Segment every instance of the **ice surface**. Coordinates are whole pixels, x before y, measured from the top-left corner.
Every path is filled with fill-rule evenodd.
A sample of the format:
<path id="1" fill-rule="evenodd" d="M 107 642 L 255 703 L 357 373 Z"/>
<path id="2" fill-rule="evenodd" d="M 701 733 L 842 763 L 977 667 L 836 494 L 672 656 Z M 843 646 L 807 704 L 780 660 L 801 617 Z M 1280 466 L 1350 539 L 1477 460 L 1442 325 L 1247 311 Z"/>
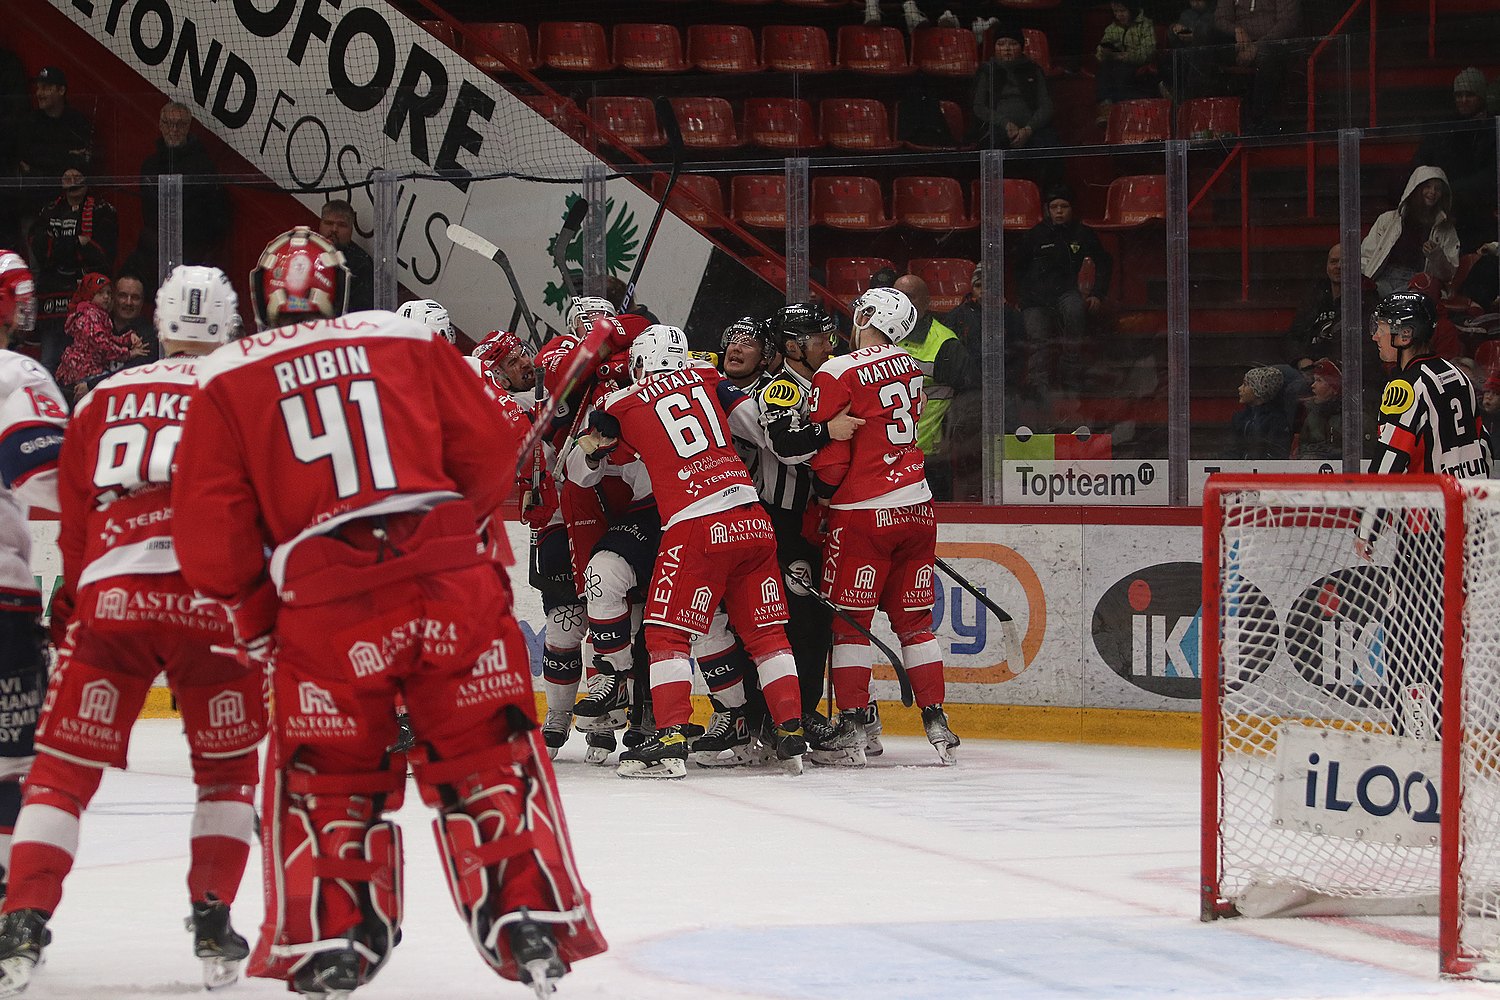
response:
<path id="1" fill-rule="evenodd" d="M 1003 998 L 1389 998 L 1464 995 L 1500 998 L 1500 986 L 1439 980 L 1432 919 L 1222 921 L 1207 926 L 1197 921 L 1197 755 L 1187 752 L 965 740 L 957 768 L 940 768 L 925 741 L 887 736 L 887 753 L 862 771 L 811 770 L 799 779 L 768 770 L 692 771 L 684 782 L 630 782 L 581 763 L 582 740 L 574 737 L 557 764 L 578 857 L 612 950 L 579 966 L 562 984 L 558 999 L 681 1000 L 987 1000 Z M 185 746 L 174 720 L 147 720 L 136 727 L 129 773 L 110 773 L 84 821 L 81 855 L 53 924 L 54 941 L 27 997 L 141 1000 L 202 992 L 184 928 L 186 847 L 192 800 Z M 407 916 L 404 941 L 377 981 L 356 993 L 361 999 L 528 998 L 530 990 L 495 978 L 474 952 L 448 898 L 423 808 L 413 790 L 400 815 L 407 834 Z M 236 927 L 252 937 L 260 918 L 258 856 L 234 910 Z M 280 983 L 252 979 L 215 994 L 223 998 L 287 996 Z"/>

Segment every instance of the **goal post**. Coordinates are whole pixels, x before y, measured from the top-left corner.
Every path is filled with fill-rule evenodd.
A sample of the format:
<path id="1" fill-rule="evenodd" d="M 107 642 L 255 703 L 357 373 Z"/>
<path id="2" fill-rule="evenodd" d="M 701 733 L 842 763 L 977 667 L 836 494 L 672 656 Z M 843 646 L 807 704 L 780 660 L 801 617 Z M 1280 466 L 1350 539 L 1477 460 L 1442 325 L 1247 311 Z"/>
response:
<path id="1" fill-rule="evenodd" d="M 1205 489 L 1202 630 L 1202 766 L 1201 917 L 1430 914 L 1439 918 L 1440 971 L 1449 975 L 1500 980 L 1500 490 L 1492 498 L 1489 482 L 1426 476 L 1213 476 Z"/>

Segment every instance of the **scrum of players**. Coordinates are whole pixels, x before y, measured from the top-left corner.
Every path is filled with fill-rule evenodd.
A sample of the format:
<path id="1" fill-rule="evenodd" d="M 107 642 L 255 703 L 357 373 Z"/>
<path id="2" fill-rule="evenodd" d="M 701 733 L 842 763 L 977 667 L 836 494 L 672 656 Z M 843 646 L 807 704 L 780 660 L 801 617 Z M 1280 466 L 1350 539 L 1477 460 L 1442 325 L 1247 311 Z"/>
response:
<path id="1" fill-rule="evenodd" d="M 210 989 L 247 974 L 282 980 L 300 996 L 347 997 L 382 969 L 402 935 L 401 829 L 392 821 L 410 774 L 433 817 L 453 899 L 476 948 L 496 972 L 547 996 L 573 963 L 607 948 L 573 860 L 551 761 L 577 729 L 589 765 L 615 764 L 623 778 L 684 777 L 689 761 L 704 767 L 860 766 L 882 751 L 879 713 L 870 696 L 873 614 L 886 613 L 930 740 L 943 764 L 955 761 L 932 611 L 936 525 L 915 430 L 924 400 L 921 370 L 897 344 L 917 321 L 913 304 L 895 289 L 872 289 L 855 302 L 852 352 L 836 357 L 837 323 L 822 306 L 806 302 L 732 324 L 721 335 L 722 368 L 689 350 L 686 333 L 582 296 L 568 304 L 564 331 L 533 352 L 512 332 L 494 331 L 462 358 L 445 308 L 427 299 L 387 312 L 345 313 L 349 276 L 339 251 L 300 226 L 268 244 L 248 289 L 259 332 L 242 332 L 233 283 L 214 267 L 177 267 L 158 294 L 156 322 L 164 357 L 105 378 L 72 409 L 41 365 L 0 348 L 0 639 L 15 728 L 0 731 L 0 997 L 23 994 L 43 957 L 88 806 L 107 767 L 124 767 L 132 725 L 160 673 L 182 711 L 197 798 L 189 843 L 189 930 Z M 505 520 L 518 490 L 520 517 L 532 530 L 528 574 L 545 610 L 544 717 L 538 721 L 526 644 L 513 610 Z M 29 569 L 28 507 L 59 512 L 63 578 L 51 604 L 52 667 L 34 633 L 43 604 Z M 0 347 L 35 317 L 32 277 L 18 255 L 0 250 Z M 257 833 L 265 865 L 265 919 L 253 948 L 229 915 Z M 707 727 L 690 722 L 694 666 L 714 703 Z M 839 712 L 818 713 L 827 670 Z M 535 450 L 516 454 L 535 422 L 546 422 Z M 576 359 L 588 358 L 589 378 L 566 383 Z"/>

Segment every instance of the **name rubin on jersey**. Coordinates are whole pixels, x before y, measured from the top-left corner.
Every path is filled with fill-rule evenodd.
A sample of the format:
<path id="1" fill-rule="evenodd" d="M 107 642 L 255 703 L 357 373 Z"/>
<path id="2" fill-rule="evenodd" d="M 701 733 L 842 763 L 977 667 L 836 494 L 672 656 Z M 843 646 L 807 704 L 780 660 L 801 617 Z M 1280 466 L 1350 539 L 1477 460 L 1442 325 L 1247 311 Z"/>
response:
<path id="1" fill-rule="evenodd" d="M 338 377 L 357 374 L 367 375 L 372 372 L 365 347 L 357 345 L 347 345 L 312 352 L 271 366 L 280 391 L 289 392 L 306 385 L 330 381 Z"/>

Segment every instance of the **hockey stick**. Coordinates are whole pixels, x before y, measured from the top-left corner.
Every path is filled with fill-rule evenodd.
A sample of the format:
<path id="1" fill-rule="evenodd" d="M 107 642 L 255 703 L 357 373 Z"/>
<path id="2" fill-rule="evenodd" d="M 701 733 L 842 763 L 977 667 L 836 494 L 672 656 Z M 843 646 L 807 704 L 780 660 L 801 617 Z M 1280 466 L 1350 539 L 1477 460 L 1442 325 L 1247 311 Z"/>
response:
<path id="1" fill-rule="evenodd" d="M 680 172 L 683 160 L 683 143 L 680 128 L 669 100 L 664 97 L 656 97 L 655 102 L 656 115 L 666 134 L 672 156 L 672 164 L 668 179 L 642 245 L 619 306 L 620 311 L 626 311 L 634 300 L 634 292 L 645 261 L 653 244 Z"/>
<path id="2" fill-rule="evenodd" d="M 456 223 L 449 223 L 446 234 L 454 243 L 496 263 L 506 274 L 518 306 L 529 329 L 533 351 L 542 346 L 542 339 L 518 281 L 505 252 L 495 244 L 466 227 Z"/>
<path id="3" fill-rule="evenodd" d="M 896 674 L 900 691 L 900 699 L 903 705 L 909 707 L 914 704 L 914 696 L 909 677 L 903 665 L 902 659 L 887 645 L 845 611 L 823 596 L 813 584 L 809 576 L 801 575 L 790 575 L 789 579 L 797 584 L 802 590 L 853 628 L 860 634 L 878 648 L 891 664 Z"/>
<path id="4" fill-rule="evenodd" d="M 1023 667 L 1025 662 L 1018 626 L 1012 616 L 991 599 L 981 590 L 955 570 L 951 565 L 941 558 L 934 557 L 935 566 L 966 590 L 993 613 L 1001 623 L 1006 643 L 1007 662 L 1011 663 L 1013 671 Z"/>
<path id="5" fill-rule="evenodd" d="M 568 296 L 576 298 L 579 294 L 578 284 L 566 260 L 567 249 L 578 235 L 589 207 L 589 201 L 580 197 L 574 201 L 566 216 L 563 226 L 554 243 L 553 252 L 553 260 L 562 277 Z"/>

